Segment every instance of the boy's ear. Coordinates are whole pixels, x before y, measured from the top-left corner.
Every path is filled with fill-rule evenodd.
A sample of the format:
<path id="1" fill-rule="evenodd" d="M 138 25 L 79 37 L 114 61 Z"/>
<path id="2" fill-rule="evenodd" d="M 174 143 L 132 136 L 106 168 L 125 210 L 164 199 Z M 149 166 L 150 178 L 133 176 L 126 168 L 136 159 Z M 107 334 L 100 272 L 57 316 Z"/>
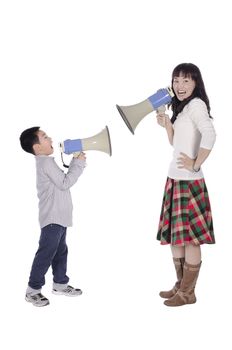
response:
<path id="1" fill-rule="evenodd" d="M 40 148 L 40 144 L 37 143 L 33 145 L 33 150 L 35 155 L 39 154 Z"/>

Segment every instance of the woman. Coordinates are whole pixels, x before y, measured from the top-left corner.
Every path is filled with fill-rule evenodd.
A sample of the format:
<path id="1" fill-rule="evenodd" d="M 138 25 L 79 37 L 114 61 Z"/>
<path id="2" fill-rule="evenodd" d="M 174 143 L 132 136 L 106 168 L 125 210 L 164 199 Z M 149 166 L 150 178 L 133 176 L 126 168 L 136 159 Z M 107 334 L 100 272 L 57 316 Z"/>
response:
<path id="1" fill-rule="evenodd" d="M 173 115 L 171 119 L 164 112 L 157 113 L 157 122 L 166 129 L 169 142 L 174 147 L 173 158 L 170 165 L 164 195 L 157 238 L 163 244 L 170 244 L 177 276 L 177 282 L 171 290 L 166 292 L 160 292 L 160 297 L 168 299 L 163 303 L 168 306 L 179 306 L 196 302 L 195 287 L 201 264 L 201 244 L 207 243 L 211 244 L 215 243 L 209 198 L 201 167 L 209 155 L 213 147 L 216 137 L 210 114 L 210 106 L 199 67 L 190 63 L 182 63 L 175 68 L 172 75 L 172 87 L 175 95 L 172 100 L 171 104 Z"/>

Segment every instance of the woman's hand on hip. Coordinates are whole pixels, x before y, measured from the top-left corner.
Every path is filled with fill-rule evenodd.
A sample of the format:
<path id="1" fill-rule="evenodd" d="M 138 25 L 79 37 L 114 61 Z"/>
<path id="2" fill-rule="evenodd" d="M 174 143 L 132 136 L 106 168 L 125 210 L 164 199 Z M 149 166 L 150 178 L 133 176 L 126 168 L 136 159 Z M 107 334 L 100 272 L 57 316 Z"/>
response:
<path id="1" fill-rule="evenodd" d="M 186 169 L 190 171 L 193 171 L 193 168 L 195 161 L 196 160 L 189 157 L 184 153 L 180 152 L 180 154 L 181 156 L 177 158 L 177 164 L 179 169 Z"/>

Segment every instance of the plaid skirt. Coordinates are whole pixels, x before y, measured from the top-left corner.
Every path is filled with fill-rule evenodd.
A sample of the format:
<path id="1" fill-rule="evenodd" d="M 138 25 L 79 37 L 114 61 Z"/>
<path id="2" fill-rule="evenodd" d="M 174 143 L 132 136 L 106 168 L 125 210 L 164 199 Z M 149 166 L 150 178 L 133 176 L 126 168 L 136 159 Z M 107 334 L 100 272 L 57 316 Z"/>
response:
<path id="1" fill-rule="evenodd" d="M 204 179 L 194 180 L 176 180 L 167 178 L 162 205 L 157 237 L 161 244 L 169 244 L 179 246 L 183 246 L 190 243 L 191 244 L 197 245 L 205 243 L 211 244 L 215 243 L 211 210 L 208 193 Z"/>

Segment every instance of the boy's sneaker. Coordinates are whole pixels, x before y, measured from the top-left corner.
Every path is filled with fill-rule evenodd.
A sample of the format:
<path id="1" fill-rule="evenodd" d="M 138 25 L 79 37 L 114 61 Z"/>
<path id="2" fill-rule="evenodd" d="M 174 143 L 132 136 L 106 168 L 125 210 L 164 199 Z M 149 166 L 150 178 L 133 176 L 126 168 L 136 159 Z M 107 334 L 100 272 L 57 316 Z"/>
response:
<path id="1" fill-rule="evenodd" d="M 49 304 L 49 300 L 44 296 L 40 293 L 34 295 L 28 294 L 26 294 L 25 299 L 26 301 L 31 302 L 34 306 L 41 307 L 45 306 Z"/>
<path id="2" fill-rule="evenodd" d="M 58 295 L 63 295 L 67 296 L 74 297 L 78 296 L 82 294 L 82 291 L 80 289 L 76 289 L 69 285 L 68 285 L 63 289 L 58 289 L 60 290 L 53 288 L 52 293 Z"/>

